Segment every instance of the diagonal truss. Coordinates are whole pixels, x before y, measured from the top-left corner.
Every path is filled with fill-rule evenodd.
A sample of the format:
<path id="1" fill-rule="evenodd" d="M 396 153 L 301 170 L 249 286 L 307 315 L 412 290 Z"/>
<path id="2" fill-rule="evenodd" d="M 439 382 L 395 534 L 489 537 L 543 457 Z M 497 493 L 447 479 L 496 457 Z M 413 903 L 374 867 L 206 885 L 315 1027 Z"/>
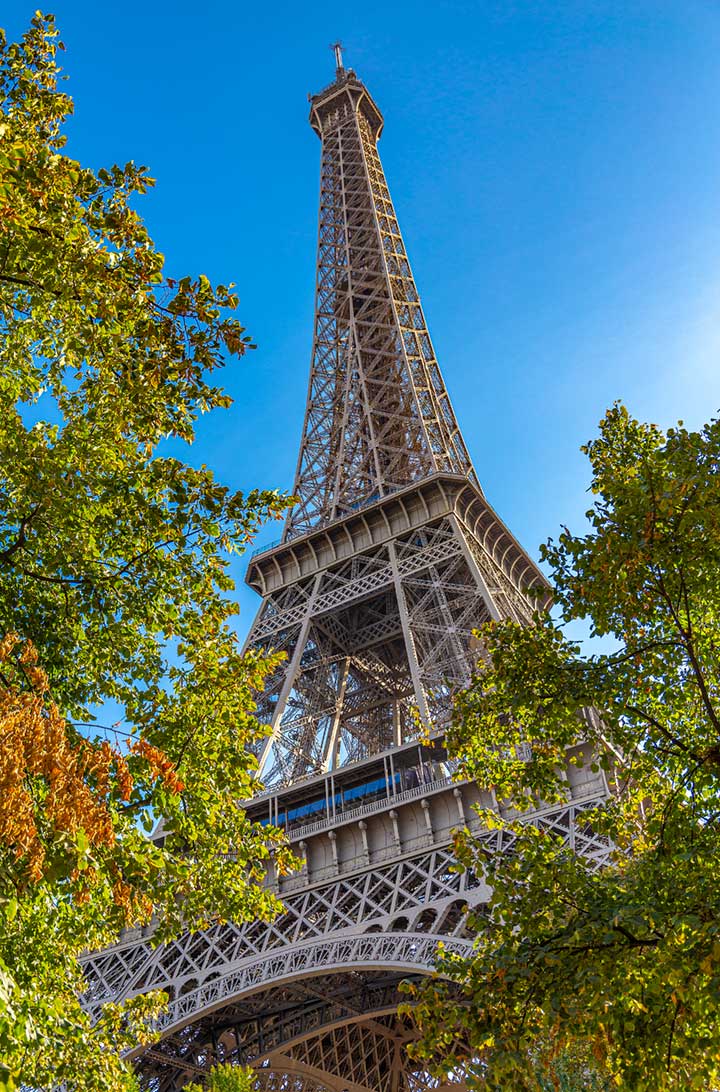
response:
<path id="1" fill-rule="evenodd" d="M 260 754 L 261 775 L 266 785 L 291 784 L 302 778 L 336 769 L 443 727 L 449 716 L 452 691 L 468 682 L 476 655 L 472 631 L 490 618 L 508 617 L 529 623 L 536 603 L 535 591 L 545 592 L 543 578 L 497 518 L 471 479 L 437 473 L 384 498 L 376 499 L 356 512 L 252 559 L 247 580 L 266 596 L 247 640 L 250 645 L 281 650 L 287 655 L 266 687 L 259 714 L 273 729 Z"/>

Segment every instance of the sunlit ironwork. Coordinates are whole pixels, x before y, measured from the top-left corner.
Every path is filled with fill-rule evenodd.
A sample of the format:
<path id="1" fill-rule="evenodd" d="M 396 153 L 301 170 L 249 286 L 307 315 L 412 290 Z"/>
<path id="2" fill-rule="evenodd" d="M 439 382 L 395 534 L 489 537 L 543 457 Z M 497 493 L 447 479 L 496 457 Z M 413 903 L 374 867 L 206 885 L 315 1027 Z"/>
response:
<path id="1" fill-rule="evenodd" d="M 526 624 L 547 587 L 541 574 L 486 501 L 466 450 L 434 352 L 376 147 L 384 119 L 365 87 L 344 63 L 337 43 L 335 82 L 311 99 L 310 123 L 322 142 L 320 210 L 314 342 L 306 412 L 294 488 L 298 502 L 288 518 L 282 542 L 252 557 L 246 580 L 263 597 L 247 645 L 283 650 L 287 656 L 267 686 L 258 708 L 273 731 L 259 753 L 265 793 L 248 806 L 252 816 L 285 827 L 304 865 L 295 876 L 267 878 L 284 900 L 285 912 L 274 924 L 219 925 L 156 950 L 140 933 L 87 961 L 91 1006 L 156 987 L 170 995 L 159 1044 L 136 1055 L 143 1088 L 172 1092 L 220 1061 L 253 1063 L 261 1089 L 306 1092 L 413 1092 L 439 1085 L 405 1056 L 410 1027 L 396 1016 L 399 979 L 431 973 L 438 940 L 457 953 L 471 950 L 464 926 L 467 905 L 480 906 L 490 895 L 481 877 L 453 870 L 452 833 L 459 825 L 471 828 L 490 851 L 502 854 L 512 847 L 511 834 L 481 829 L 475 805 L 502 810 L 492 792 L 453 777 L 443 738 L 454 690 L 468 682 L 478 648 L 471 631 L 487 619 L 511 618 Z M 607 793 L 602 774 L 570 766 L 567 803 L 526 815 L 527 821 L 559 834 L 590 860 L 605 861 L 608 847 L 582 820 L 583 813 Z"/>

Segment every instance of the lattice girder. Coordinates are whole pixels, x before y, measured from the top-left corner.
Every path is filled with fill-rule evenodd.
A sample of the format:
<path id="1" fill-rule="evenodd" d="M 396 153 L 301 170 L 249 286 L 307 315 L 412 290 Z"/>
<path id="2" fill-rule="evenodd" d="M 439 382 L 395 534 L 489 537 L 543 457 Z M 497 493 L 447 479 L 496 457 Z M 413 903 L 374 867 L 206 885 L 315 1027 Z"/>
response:
<path id="1" fill-rule="evenodd" d="M 266 785 L 285 784 L 359 760 L 443 726 L 448 719 L 452 692 L 469 681 L 476 653 L 473 630 L 488 619 L 506 616 L 529 623 L 536 602 L 532 585 L 544 594 L 543 578 L 498 521 L 477 489 L 469 482 L 436 475 L 356 514 L 333 522 L 320 533 L 271 550 L 254 560 L 250 580 L 268 589 L 262 607 L 248 637 L 248 646 L 279 649 L 287 653 L 260 702 L 261 715 L 271 723 L 272 733 L 260 752 L 261 775 Z"/>
<path id="2" fill-rule="evenodd" d="M 95 1004 L 150 989 L 165 988 L 172 999 L 162 1022 L 163 1040 L 137 1062 L 145 1087 L 172 1092 L 219 1060 L 277 1064 L 279 1055 L 313 1067 L 316 1075 L 342 1043 L 367 1041 L 368 1028 L 357 1030 L 359 1010 L 369 1025 L 388 1014 L 400 978 L 432 972 L 438 939 L 451 951 L 470 953 L 472 941 L 464 937 L 464 906 L 483 902 L 489 895 L 481 877 L 454 871 L 448 818 L 444 828 L 440 817 L 455 807 L 464 810 L 469 825 L 490 850 L 500 854 L 512 850 L 512 837 L 503 831 L 482 831 L 468 806 L 479 799 L 472 783 L 453 788 L 452 782 L 430 799 L 430 822 L 423 851 L 407 855 L 411 831 L 425 821 L 427 797 L 400 802 L 365 818 L 372 846 L 381 844 L 380 827 L 401 829 L 403 836 L 386 863 L 369 865 L 360 850 L 354 861 L 346 858 L 323 883 L 317 881 L 323 870 L 313 844 L 324 847 L 331 832 L 337 841 L 355 828 L 340 817 L 334 828 L 307 834 L 307 865 L 302 874 L 284 879 L 285 914 L 271 925 L 219 926 L 156 950 L 142 937 L 128 938 L 124 947 L 94 956 L 86 965 Z M 608 846 L 583 823 L 583 813 L 593 806 L 602 787 L 600 780 L 578 785 L 578 802 L 541 812 L 528 820 L 559 834 L 600 864 L 607 858 Z M 403 1060 L 398 1077 L 398 1089 L 425 1088 L 423 1074 L 412 1074 Z M 372 1067 L 356 1082 L 365 1089 L 381 1089 L 387 1085 L 366 1083 L 382 1075 Z M 243 1032 L 229 1040 L 225 1034 L 230 1026 Z"/>

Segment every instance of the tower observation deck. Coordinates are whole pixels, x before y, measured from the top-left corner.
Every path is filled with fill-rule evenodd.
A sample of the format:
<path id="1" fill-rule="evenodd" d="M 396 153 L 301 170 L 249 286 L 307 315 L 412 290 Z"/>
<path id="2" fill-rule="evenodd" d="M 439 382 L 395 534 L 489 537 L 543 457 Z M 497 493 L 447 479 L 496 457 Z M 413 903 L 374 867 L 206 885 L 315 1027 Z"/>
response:
<path id="1" fill-rule="evenodd" d="M 87 961 L 93 1004 L 161 988 L 171 996 L 158 1045 L 135 1053 L 141 1084 L 155 1092 L 174 1092 L 221 1060 L 254 1065 L 259 1088 L 312 1092 L 418 1092 L 437 1083 L 408 1061 L 404 1048 L 412 1029 L 396 1016 L 399 980 L 432 972 L 438 940 L 452 951 L 470 951 L 463 911 L 489 897 L 483 878 L 453 871 L 452 834 L 457 826 L 469 826 L 494 853 L 508 850 L 508 834 L 481 829 L 474 805 L 503 809 L 491 792 L 472 782 L 456 781 L 443 743 L 454 691 L 468 683 L 478 650 L 473 630 L 488 619 L 510 618 L 527 625 L 547 585 L 539 570 L 487 502 L 469 457 L 438 364 L 377 149 L 384 117 L 337 47 L 335 81 L 310 100 L 310 124 L 322 143 L 315 320 L 308 394 L 293 493 L 298 497 L 278 545 L 252 556 L 246 580 L 263 598 L 246 644 L 287 653 L 259 701 L 259 717 L 272 727 L 258 754 L 265 792 L 247 805 L 251 816 L 284 827 L 303 862 L 299 873 L 279 878 L 270 867 L 267 881 L 282 897 L 286 911 L 274 923 L 222 924 L 155 950 L 139 932 Z M 529 820 L 563 834 L 578 851 L 602 860 L 608 849 L 577 817 L 607 792 L 602 773 L 592 774 L 589 765 L 569 766 L 567 803 L 530 814 Z"/>

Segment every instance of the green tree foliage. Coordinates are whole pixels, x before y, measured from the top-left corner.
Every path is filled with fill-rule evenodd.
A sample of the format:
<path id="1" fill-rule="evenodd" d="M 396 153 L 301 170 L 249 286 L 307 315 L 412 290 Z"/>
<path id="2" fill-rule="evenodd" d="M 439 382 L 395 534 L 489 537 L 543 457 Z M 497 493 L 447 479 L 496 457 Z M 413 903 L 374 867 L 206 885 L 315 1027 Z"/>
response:
<path id="1" fill-rule="evenodd" d="M 238 804 L 255 789 L 252 745 L 264 731 L 253 716 L 255 697 L 276 660 L 253 653 L 241 656 L 230 621 L 228 555 L 242 550 L 264 518 L 280 514 L 287 502 L 275 492 L 234 493 L 216 481 L 210 471 L 168 455 L 167 439 L 192 442 L 197 416 L 230 403 L 213 376 L 229 355 L 242 356 L 250 342 L 233 314 L 237 301 L 231 287 L 213 286 L 206 277 L 170 279 L 135 207 L 153 180 L 134 163 L 93 172 L 65 155 L 62 127 L 73 106 L 58 85 L 58 36 L 52 19 L 38 14 L 19 43 L 0 42 L 0 638 L 0 801 L 0 922 L 0 1081 L 6 1086 L 102 1090 L 134 1087 L 117 1054 L 124 1044 L 137 1042 L 159 999 L 142 999 L 121 1010 L 111 1005 L 93 1028 L 78 1005 L 83 985 L 76 957 L 83 948 L 105 945 L 125 925 L 153 921 L 157 940 L 220 919 L 271 919 L 279 904 L 259 883 L 271 852 L 281 870 L 293 864 L 278 832 L 250 822 Z M 120 706 L 133 734 L 129 748 L 89 741 L 93 709 L 109 700 Z M 157 820 L 162 821 L 162 843 L 145 837 Z"/>
<path id="2" fill-rule="evenodd" d="M 195 1082 L 185 1086 L 185 1092 L 226 1092 L 252 1092 L 255 1086 L 252 1070 L 245 1067 L 238 1067 L 227 1064 L 214 1067 L 210 1072 L 207 1080 L 203 1087 Z"/>
<path id="3" fill-rule="evenodd" d="M 680 426 L 663 435 L 655 426 L 638 423 L 618 404 L 605 415 L 598 438 L 587 445 L 594 497 L 588 534 L 577 536 L 566 530 L 543 551 L 553 570 L 559 625 L 545 615 L 527 629 L 508 623 L 485 627 L 481 634 L 487 653 L 456 709 L 450 743 L 470 774 L 520 810 L 565 798 L 565 752 L 583 735 L 589 739 L 615 793 L 588 821 L 615 844 L 611 864 L 601 869 L 570 853 L 558 839 L 508 820 L 517 837 L 515 854 L 500 861 L 487 856 L 466 832 L 457 839 L 462 862 L 485 873 L 494 891 L 487 920 L 476 916 L 477 946 L 471 960 L 444 960 L 444 969 L 460 988 L 459 999 L 438 979 L 419 999 L 420 1050 L 456 1060 L 458 1035 L 469 1043 L 479 1088 L 536 1089 L 538 1071 L 549 1073 L 558 1055 L 578 1050 L 618 1088 L 641 1092 L 714 1088 L 720 1084 L 720 792 L 720 423 L 714 421 L 695 433 Z M 563 627 L 583 618 L 615 651 L 588 655 L 564 634 Z M 520 741 L 532 743 L 532 761 L 514 758 Z M 581 720 L 585 708 L 598 710 L 602 719 Z M 488 824 L 505 821 L 488 814 Z"/>

